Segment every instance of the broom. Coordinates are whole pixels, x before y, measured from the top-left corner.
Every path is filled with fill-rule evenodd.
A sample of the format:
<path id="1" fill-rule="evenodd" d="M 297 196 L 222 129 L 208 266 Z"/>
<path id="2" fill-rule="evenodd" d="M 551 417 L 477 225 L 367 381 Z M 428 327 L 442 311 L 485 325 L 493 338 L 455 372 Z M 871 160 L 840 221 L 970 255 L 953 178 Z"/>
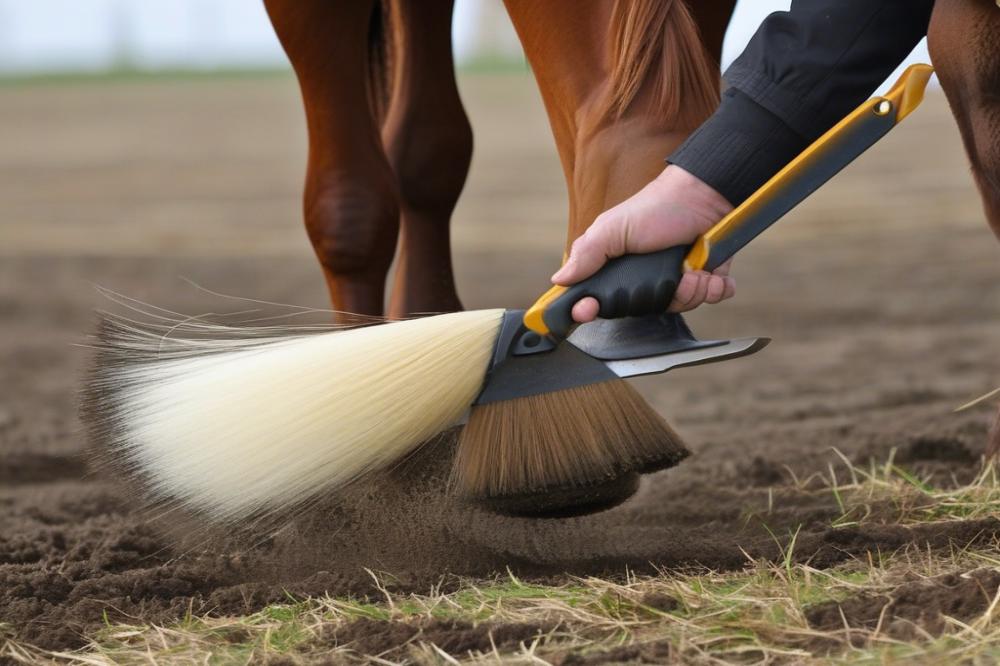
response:
<path id="1" fill-rule="evenodd" d="M 182 506 L 216 521 L 229 523 L 288 509 L 402 459 L 421 443 L 458 421 L 482 390 L 505 310 L 485 310 L 449 314 L 359 328 L 308 333 L 185 324 L 149 328 L 124 319 L 106 318 L 99 329 L 94 364 L 84 384 L 83 417 L 105 460 L 142 482 L 152 499 Z M 477 497 L 531 496 L 548 489 L 614 482 L 616 477 L 674 463 L 685 454 L 673 431 L 626 383 L 614 381 L 501 402 L 474 410 L 456 458 L 455 479 L 460 491 Z M 834 168 L 822 159 L 825 141 L 840 151 L 841 125 L 889 99 L 900 107 L 883 133 L 918 104 L 930 67 L 908 82 L 913 66 L 886 97 L 868 101 L 718 224 L 687 255 L 695 267 L 708 266 L 721 250 L 729 256 L 878 139 L 881 133 L 834 155 Z M 619 316 L 662 311 L 672 295 L 659 288 L 659 298 L 634 300 L 637 311 L 621 307 L 615 291 L 601 302 L 602 314 Z M 585 290 L 580 284 L 570 292 L 551 291 L 527 314 L 562 314 L 561 333 L 570 325 L 567 308 L 546 310 L 552 299 Z M 587 282 L 599 281 L 641 256 L 657 260 L 656 254 L 617 258 Z M 766 209 L 772 199 L 780 204 L 776 210 Z"/>
<path id="2" fill-rule="evenodd" d="M 303 331 L 208 324 L 186 318 L 148 325 L 105 313 L 93 343 L 94 359 L 84 385 L 81 415 L 99 454 L 98 463 L 122 472 L 142 487 L 152 504 L 181 506 L 215 522 L 234 523 L 288 509 L 402 459 L 420 444 L 459 421 L 480 392 L 504 310 L 483 310 L 454 313 L 363 327 Z M 599 503 L 601 491 L 615 496 L 624 480 L 611 452 L 646 448 L 649 460 L 663 461 L 662 446 L 675 435 L 632 388 L 623 384 L 617 392 L 606 386 L 585 387 L 538 398 L 541 410 L 592 400 L 588 430 L 573 426 L 550 440 L 542 433 L 537 464 L 552 465 L 560 484 L 569 472 L 587 487 L 587 504 Z M 568 436 L 579 443 L 572 468 L 561 464 L 555 448 Z M 501 458 L 494 462 L 518 469 L 521 461 Z M 686 452 L 678 445 L 666 454 L 678 460 Z M 609 412 L 603 422 L 593 413 L 599 405 Z M 576 504 L 579 498 L 563 498 L 563 503 Z M 540 488 L 555 486 L 547 477 Z"/>
<path id="3" fill-rule="evenodd" d="M 600 484 L 634 471 L 644 473 L 673 466 L 688 453 L 670 426 L 621 378 L 567 389 L 474 406 L 460 438 L 451 481 L 462 495 L 484 499 L 502 511 L 525 512 L 542 496 L 590 484 Z M 867 100 L 805 150 L 750 197 L 687 248 L 670 248 L 651 255 L 632 255 L 611 260 L 598 273 L 573 287 L 554 286 L 525 313 L 524 325 L 540 334 L 564 338 L 572 325 L 570 310 L 577 300 L 588 295 L 599 298 L 602 317 L 637 315 L 666 310 L 683 269 L 715 269 L 883 136 L 919 104 L 932 69 L 929 65 L 912 65 L 885 96 Z"/>

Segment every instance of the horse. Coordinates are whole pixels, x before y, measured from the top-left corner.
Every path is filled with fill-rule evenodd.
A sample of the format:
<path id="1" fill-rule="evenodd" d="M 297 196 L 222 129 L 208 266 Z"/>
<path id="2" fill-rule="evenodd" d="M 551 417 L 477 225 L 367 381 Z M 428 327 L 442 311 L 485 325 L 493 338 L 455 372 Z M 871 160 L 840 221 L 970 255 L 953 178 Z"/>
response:
<path id="1" fill-rule="evenodd" d="M 451 40 L 453 0 L 355 0 L 345 3 L 322 0 L 265 0 L 266 10 L 297 77 L 305 106 L 309 152 L 303 206 L 306 229 L 324 273 L 335 310 L 373 316 L 404 317 L 417 313 L 454 311 L 462 308 L 454 283 L 449 238 L 450 218 L 466 179 L 474 138 L 456 86 Z M 506 0 L 506 7 L 536 78 L 550 122 L 569 193 L 568 246 L 599 213 L 636 192 L 662 169 L 663 159 L 718 106 L 722 40 L 736 0 L 710 0 L 688 4 L 681 0 L 582 0 L 572 4 Z M 386 276 L 398 248 L 396 271 L 387 312 L 384 308 Z"/>
<path id="2" fill-rule="evenodd" d="M 1000 2 L 995 4 L 981 0 L 936 0 L 928 33 L 929 51 L 939 79 L 959 128 L 965 150 L 969 158 L 972 173 L 981 197 L 985 216 L 994 233 L 1000 238 Z M 1000 411 L 990 430 L 986 456 L 993 459 L 1000 453 Z"/>

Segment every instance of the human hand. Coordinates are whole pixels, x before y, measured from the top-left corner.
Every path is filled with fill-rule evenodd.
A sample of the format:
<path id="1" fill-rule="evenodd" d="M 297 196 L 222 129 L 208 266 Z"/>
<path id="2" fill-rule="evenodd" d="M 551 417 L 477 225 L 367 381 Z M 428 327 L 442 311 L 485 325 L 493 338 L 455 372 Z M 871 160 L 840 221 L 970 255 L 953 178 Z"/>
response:
<path id="1" fill-rule="evenodd" d="M 692 242 L 732 210 L 733 206 L 721 195 L 701 180 L 677 166 L 669 165 L 659 176 L 630 198 L 599 215 L 591 226 L 573 243 L 568 260 L 551 278 L 555 284 L 569 286 L 591 276 L 609 259 L 626 254 L 647 253 Z M 734 296 L 736 283 L 729 275 L 731 261 L 727 261 L 713 272 L 695 271 L 684 273 L 668 310 L 676 313 L 690 310 L 703 303 L 715 303 Z M 599 309 L 598 301 L 588 297 L 576 303 L 572 311 L 574 320 L 583 323 L 595 319 Z"/>

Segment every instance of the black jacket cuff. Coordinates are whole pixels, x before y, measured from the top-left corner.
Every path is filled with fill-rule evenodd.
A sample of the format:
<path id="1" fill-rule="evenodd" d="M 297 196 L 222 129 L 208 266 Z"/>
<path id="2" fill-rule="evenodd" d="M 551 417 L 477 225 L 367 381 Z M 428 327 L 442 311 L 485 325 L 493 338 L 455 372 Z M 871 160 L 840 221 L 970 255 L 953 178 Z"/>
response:
<path id="1" fill-rule="evenodd" d="M 734 206 L 739 205 L 807 146 L 808 142 L 779 118 L 736 88 L 730 87 L 723 95 L 722 102 L 716 112 L 667 158 L 668 162 L 684 169 L 706 183 L 721 194 Z"/>

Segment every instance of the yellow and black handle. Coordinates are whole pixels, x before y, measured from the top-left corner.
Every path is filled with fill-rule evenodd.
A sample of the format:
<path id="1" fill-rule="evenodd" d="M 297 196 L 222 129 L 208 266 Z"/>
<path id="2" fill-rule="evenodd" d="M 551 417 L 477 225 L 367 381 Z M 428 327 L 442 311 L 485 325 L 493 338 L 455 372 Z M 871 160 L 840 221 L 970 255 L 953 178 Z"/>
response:
<path id="1" fill-rule="evenodd" d="M 592 276 L 570 287 L 555 286 L 543 295 L 524 315 L 524 326 L 540 334 L 563 339 L 574 325 L 571 309 L 583 297 L 595 297 L 600 304 L 599 317 L 606 318 L 646 315 L 666 311 L 685 270 L 714 270 L 826 182 L 883 136 L 919 105 L 933 68 L 918 63 L 908 68 L 888 93 L 866 101 L 808 147 L 741 204 L 690 245 L 677 246 L 649 254 L 627 255 L 613 259 Z"/>

